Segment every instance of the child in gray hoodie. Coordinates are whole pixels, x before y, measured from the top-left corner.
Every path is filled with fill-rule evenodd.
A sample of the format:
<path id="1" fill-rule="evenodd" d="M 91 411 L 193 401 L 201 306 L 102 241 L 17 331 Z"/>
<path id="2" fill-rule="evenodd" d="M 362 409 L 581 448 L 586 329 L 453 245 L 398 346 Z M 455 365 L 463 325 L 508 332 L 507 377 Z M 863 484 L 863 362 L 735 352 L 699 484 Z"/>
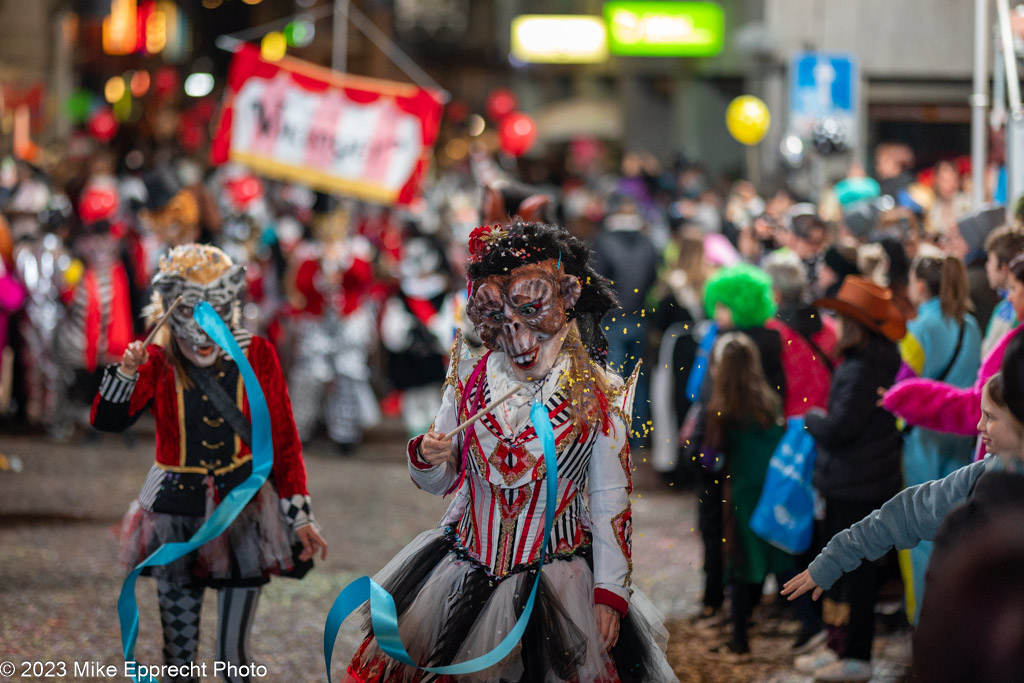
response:
<path id="1" fill-rule="evenodd" d="M 893 548 L 902 549 L 914 547 L 922 540 L 933 540 L 935 545 L 928 573 L 942 566 L 943 558 L 956 551 L 964 539 L 989 520 L 998 519 L 1015 510 L 1024 513 L 1024 343 L 1014 341 L 1004 359 L 1002 369 L 985 384 L 981 402 L 982 417 L 977 425 L 988 457 L 958 470 L 943 478 L 905 489 L 865 518 L 834 537 L 807 569 L 785 584 L 781 592 L 791 600 L 809 591 L 816 600 L 842 575 L 858 567 L 862 561 L 877 559 Z M 927 591 L 921 614 L 922 625 L 929 615 Z"/>

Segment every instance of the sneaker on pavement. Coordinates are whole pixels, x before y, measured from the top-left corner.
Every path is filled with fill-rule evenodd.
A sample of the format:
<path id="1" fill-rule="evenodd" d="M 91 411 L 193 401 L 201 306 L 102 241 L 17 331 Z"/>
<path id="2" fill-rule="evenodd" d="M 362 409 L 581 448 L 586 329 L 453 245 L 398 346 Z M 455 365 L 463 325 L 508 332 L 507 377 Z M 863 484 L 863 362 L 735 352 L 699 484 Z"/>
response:
<path id="1" fill-rule="evenodd" d="M 797 655 L 808 653 L 813 651 L 825 642 L 828 634 L 826 629 L 823 628 L 818 631 L 813 633 L 808 633 L 801 631 L 797 639 L 791 647 L 792 654 Z"/>
<path id="2" fill-rule="evenodd" d="M 855 659 L 842 659 L 815 671 L 813 675 L 815 681 L 841 681 L 845 682 L 856 681 L 870 681 L 873 673 L 871 661 Z"/>
<path id="3" fill-rule="evenodd" d="M 820 669 L 838 662 L 839 658 L 836 652 L 826 647 L 814 652 L 796 657 L 794 663 L 794 667 L 797 672 L 806 675 L 811 675 L 816 673 Z"/>
<path id="4" fill-rule="evenodd" d="M 710 648 L 709 653 L 712 657 L 724 663 L 736 664 L 752 660 L 748 644 L 729 641 L 729 642 Z"/>
<path id="5" fill-rule="evenodd" d="M 705 607 L 702 612 L 695 616 L 691 622 L 694 628 L 698 630 L 714 630 L 723 628 L 729 621 L 729 617 L 722 608 L 711 608 Z"/>

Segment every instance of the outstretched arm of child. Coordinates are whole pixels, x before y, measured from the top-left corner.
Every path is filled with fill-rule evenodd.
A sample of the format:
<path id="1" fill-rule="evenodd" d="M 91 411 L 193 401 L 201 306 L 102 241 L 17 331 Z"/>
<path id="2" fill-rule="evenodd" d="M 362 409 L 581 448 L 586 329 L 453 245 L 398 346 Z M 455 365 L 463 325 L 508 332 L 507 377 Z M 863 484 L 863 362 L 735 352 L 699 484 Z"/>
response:
<path id="1" fill-rule="evenodd" d="M 863 561 L 878 559 L 892 548 L 901 549 L 912 548 L 923 540 L 933 540 L 946 514 L 955 506 L 967 498 L 974 483 L 984 470 L 987 462 L 981 461 L 962 468 L 943 478 L 905 489 L 869 515 L 849 528 L 835 535 L 805 571 L 787 583 L 782 592 L 792 599 L 810 590 L 816 590 L 813 596 L 816 600 L 821 591 L 831 588 L 841 575 L 855 570 Z"/>
<path id="2" fill-rule="evenodd" d="M 788 596 L 788 600 L 791 601 L 809 591 L 813 590 L 812 597 L 813 600 L 818 600 L 825 590 L 817 585 L 811 576 L 809 570 L 805 570 L 784 584 L 781 594 L 784 596 Z"/>

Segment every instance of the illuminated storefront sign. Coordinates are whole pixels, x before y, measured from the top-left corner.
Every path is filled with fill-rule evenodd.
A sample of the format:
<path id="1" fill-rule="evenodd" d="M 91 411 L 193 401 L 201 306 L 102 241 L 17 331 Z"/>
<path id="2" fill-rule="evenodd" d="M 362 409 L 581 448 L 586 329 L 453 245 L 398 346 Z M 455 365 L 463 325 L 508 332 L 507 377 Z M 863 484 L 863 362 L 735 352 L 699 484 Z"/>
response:
<path id="1" fill-rule="evenodd" d="M 604 12 L 608 28 L 609 46 L 613 54 L 628 56 L 714 56 L 721 52 L 723 44 L 724 22 L 723 10 L 718 4 L 710 2 L 644 2 L 615 1 L 605 3 Z"/>
<path id="2" fill-rule="evenodd" d="M 596 16 L 566 15 L 522 15 L 512 20 L 511 51 L 514 58 L 524 62 L 561 63 L 597 63 L 605 61 L 608 56 L 607 34 L 603 20 Z"/>
<path id="3" fill-rule="evenodd" d="M 138 42 L 137 25 L 137 16 L 138 10 L 135 0 L 111 0 L 111 13 L 102 20 L 102 45 L 105 53 L 113 55 L 124 55 L 133 53 Z"/>
<path id="4" fill-rule="evenodd" d="M 111 0 L 111 13 L 102 20 L 102 46 L 105 53 L 113 55 L 126 55 L 135 53 L 144 55 L 162 53 L 170 61 L 180 61 L 186 44 L 187 36 L 186 19 L 172 0 Z"/>

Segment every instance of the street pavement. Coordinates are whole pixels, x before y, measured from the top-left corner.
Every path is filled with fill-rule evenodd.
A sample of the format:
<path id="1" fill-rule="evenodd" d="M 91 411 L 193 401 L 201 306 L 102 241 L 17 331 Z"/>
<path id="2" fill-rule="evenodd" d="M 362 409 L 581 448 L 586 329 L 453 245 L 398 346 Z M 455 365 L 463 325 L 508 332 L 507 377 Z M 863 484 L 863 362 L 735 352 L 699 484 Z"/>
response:
<path id="1" fill-rule="evenodd" d="M 134 444 L 112 434 L 86 443 L 57 444 L 37 435 L 0 434 L 0 455 L 18 457 L 23 471 L 0 470 L 0 681 L 36 679 L 20 676 L 26 662 L 63 663 L 68 675 L 49 680 L 104 680 L 70 675 L 75 662 L 117 667 L 119 675 L 106 680 L 123 680 L 116 602 L 124 575 L 117 562 L 114 530 L 153 461 L 152 427 L 143 422 L 135 428 Z M 406 471 L 403 436 L 396 424 L 373 430 L 355 455 L 341 457 L 325 442 L 314 442 L 305 452 L 315 515 L 330 546 L 328 558 L 302 580 L 275 579 L 264 589 L 252 634 L 252 656 L 268 669 L 264 680 L 298 683 L 326 681 L 321 640 L 325 616 L 334 597 L 351 579 L 372 574 L 418 533 L 436 524 L 448 501 L 415 489 Z M 661 482 L 636 452 L 634 505 L 634 582 L 664 614 L 670 633 L 669 657 L 681 680 L 798 682 L 811 680 L 789 674 L 788 623 L 753 635 L 754 658 L 742 663 L 718 659 L 706 651 L 725 637 L 724 632 L 697 631 L 684 619 L 697 611 L 702 583 L 700 542 L 696 529 L 694 494 L 674 491 Z M 161 663 L 160 628 L 152 579 L 143 577 L 136 590 L 141 617 L 136 657 L 143 664 Z M 344 623 L 334 654 L 333 676 L 337 679 L 360 640 L 358 616 Z M 204 602 L 199 661 L 213 662 L 217 599 L 208 591 Z M 898 680 L 907 647 L 900 635 L 880 643 L 891 650 L 888 675 L 876 676 L 877 681 Z M 15 663 L 16 675 L 4 677 L 4 662 Z"/>

